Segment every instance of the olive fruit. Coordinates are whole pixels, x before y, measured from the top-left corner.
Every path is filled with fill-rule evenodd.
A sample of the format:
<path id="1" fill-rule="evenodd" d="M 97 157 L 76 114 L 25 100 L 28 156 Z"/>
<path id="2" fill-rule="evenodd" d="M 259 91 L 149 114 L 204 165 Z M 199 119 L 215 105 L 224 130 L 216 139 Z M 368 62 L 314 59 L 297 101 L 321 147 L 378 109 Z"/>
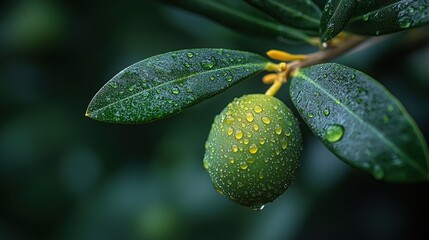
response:
<path id="1" fill-rule="evenodd" d="M 237 98 L 226 107 L 220 114 L 216 116 L 206 143 L 206 150 L 203 162 L 205 168 L 208 172 L 215 188 L 220 194 L 224 195 L 236 203 L 256 209 L 261 209 L 265 204 L 274 200 L 286 190 L 294 179 L 299 164 L 299 160 L 302 150 L 302 139 L 297 119 L 286 105 L 275 97 L 261 94 L 252 94 Z"/>

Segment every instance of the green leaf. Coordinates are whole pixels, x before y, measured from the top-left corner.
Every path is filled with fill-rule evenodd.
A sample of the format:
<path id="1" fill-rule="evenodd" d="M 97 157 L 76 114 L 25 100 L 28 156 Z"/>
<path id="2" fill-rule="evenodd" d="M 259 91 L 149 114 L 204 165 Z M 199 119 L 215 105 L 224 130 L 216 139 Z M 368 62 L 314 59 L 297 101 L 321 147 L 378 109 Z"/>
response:
<path id="1" fill-rule="evenodd" d="M 243 80 L 252 76 L 264 69 L 268 61 L 257 54 L 246 52 L 222 49 L 191 49 L 167 53 L 151 57 L 130 66 L 123 70 L 106 83 L 94 97 L 88 107 L 86 115 L 97 120 L 116 123 L 142 123 L 166 117 L 198 103 L 221 92 Z"/>
<path id="2" fill-rule="evenodd" d="M 352 19 L 351 20 L 347 30 L 357 34 L 368 35 L 381 35 L 400 31 L 421 26 L 429 23 L 429 0 L 387 0 L 383 1 L 373 0 L 367 0 L 360 3 L 357 8 Z"/>
<path id="3" fill-rule="evenodd" d="M 331 63 L 314 66 L 300 70 L 292 79 L 290 90 L 292 100 L 303 118 L 314 134 L 320 138 L 325 145 L 329 149 L 341 159 L 352 166 L 371 173 L 378 179 L 395 182 L 406 182 L 425 181 L 429 180 L 429 156 L 427 146 L 424 138 L 413 120 L 406 111 L 401 103 L 380 84 L 370 77 L 359 71 L 338 64 Z"/>
<path id="4" fill-rule="evenodd" d="M 316 5 L 310 0 L 244 0 L 279 21 L 279 22 L 289 26 L 301 29 L 318 30 L 320 24 L 321 12 L 317 5 Z"/>
<path id="5" fill-rule="evenodd" d="M 304 31 L 283 25 L 275 21 L 271 18 L 262 13 L 257 11 L 246 4 L 239 4 L 235 1 L 227 1 L 227 2 L 212 0 L 161 0 L 163 1 L 200 14 L 228 27 L 240 31 L 249 33 L 258 34 L 263 36 L 276 37 L 280 36 L 286 39 L 297 41 L 310 42 L 310 39 Z"/>
<path id="6" fill-rule="evenodd" d="M 321 19 L 320 30 L 320 37 L 322 42 L 326 42 L 334 37 L 338 34 L 344 29 L 352 15 L 353 11 L 357 4 L 359 0 L 328 0 L 323 10 L 323 14 Z"/>

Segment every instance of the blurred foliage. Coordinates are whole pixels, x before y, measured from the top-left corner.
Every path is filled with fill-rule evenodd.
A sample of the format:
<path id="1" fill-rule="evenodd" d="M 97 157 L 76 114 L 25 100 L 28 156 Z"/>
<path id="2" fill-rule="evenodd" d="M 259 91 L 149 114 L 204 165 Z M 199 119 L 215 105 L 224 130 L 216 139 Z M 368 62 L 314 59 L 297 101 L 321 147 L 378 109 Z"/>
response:
<path id="1" fill-rule="evenodd" d="M 305 150 L 297 180 L 285 194 L 260 212 L 253 212 L 227 201 L 212 188 L 210 180 L 202 166 L 204 144 L 213 119 L 233 98 L 247 93 L 264 92 L 266 88 L 257 76 L 216 97 L 168 119 L 142 125 L 128 126 L 104 124 L 85 118 L 84 114 L 87 104 L 96 91 L 117 72 L 130 64 L 153 55 L 179 49 L 202 47 L 218 47 L 252 51 L 262 54 L 269 49 L 282 49 L 294 52 L 309 52 L 315 49 L 237 33 L 195 15 L 152 1 L 91 1 L 81 2 L 22 0 L 0 3 L 0 200 L 0 239 L 108 239 L 380 239 L 424 239 L 428 235 L 429 187 L 426 183 L 397 185 L 374 180 L 371 176 L 346 166 L 329 153 L 318 140 L 311 136 L 308 128 L 304 128 Z M 336 61 L 366 72 L 379 80 L 402 101 L 416 121 L 427 139 L 429 135 L 429 113 L 426 108 L 429 101 L 429 34 L 428 27 L 376 39 L 363 50 L 343 57 Z M 277 95 L 289 105 L 286 86 Z"/>

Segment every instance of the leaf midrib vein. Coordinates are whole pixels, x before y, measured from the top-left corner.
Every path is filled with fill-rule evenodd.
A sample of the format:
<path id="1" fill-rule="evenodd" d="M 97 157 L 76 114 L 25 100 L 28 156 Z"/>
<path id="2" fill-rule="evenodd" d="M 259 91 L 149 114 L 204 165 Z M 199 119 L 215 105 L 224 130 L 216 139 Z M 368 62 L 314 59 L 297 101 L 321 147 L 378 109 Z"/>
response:
<path id="1" fill-rule="evenodd" d="M 401 3 L 402 2 L 398 1 L 382 7 L 366 13 L 360 15 L 352 18 L 350 19 L 349 23 L 352 23 L 359 20 L 363 19 L 363 16 L 366 15 L 372 14 L 372 13 L 384 10 L 385 9 L 389 8 Z"/>
<path id="2" fill-rule="evenodd" d="M 264 66 L 268 63 L 257 63 L 259 64 L 253 63 L 255 64 L 243 64 L 235 65 L 217 69 L 206 71 L 194 73 L 183 77 L 179 78 L 160 84 L 148 89 L 145 89 L 141 91 L 126 97 L 118 100 L 100 108 L 88 113 L 92 115 L 96 114 L 101 111 L 114 105 L 118 104 L 127 100 L 135 97 L 144 93 L 145 92 L 154 90 L 160 88 L 165 85 L 174 83 L 182 81 L 186 79 L 218 71 L 223 71 L 227 70 L 234 69 L 246 66 Z M 110 80 L 106 85 L 111 81 L 113 80 Z"/>
<path id="3" fill-rule="evenodd" d="M 367 126 L 373 132 L 382 139 L 383 142 L 387 145 L 393 148 L 396 152 L 407 160 L 407 163 L 413 167 L 424 176 L 427 177 L 427 176 L 424 172 L 419 166 L 415 164 L 413 160 L 393 143 L 388 139 L 373 126 L 370 124 L 365 122 L 361 117 L 357 115 L 353 112 L 347 107 L 342 104 L 340 104 L 349 114 L 355 118 L 364 125 Z M 323 88 L 317 83 L 310 78 L 299 72 L 297 76 L 301 76 L 301 77 L 309 82 L 322 91 L 330 98 L 335 102 L 337 100 L 332 95 Z"/>
<path id="4" fill-rule="evenodd" d="M 235 15 L 240 18 L 244 19 L 252 23 L 256 24 L 274 31 L 279 32 L 286 34 L 288 34 L 291 38 L 292 36 L 298 39 L 306 41 L 307 37 L 308 36 L 304 34 L 295 28 L 289 26 L 281 25 L 276 22 L 271 21 L 266 19 L 261 19 L 257 18 L 245 13 L 236 10 L 223 5 L 221 5 L 215 2 L 209 1 L 205 1 L 201 4 L 205 4 L 212 7 L 216 8 L 221 11 L 229 12 L 231 14 Z M 284 28 L 288 31 L 283 31 L 282 28 Z"/>
<path id="5" fill-rule="evenodd" d="M 289 12 L 293 14 L 297 10 L 286 5 L 278 3 L 278 2 L 270 0 L 267 1 L 270 2 L 274 5 L 280 8 L 282 8 Z M 309 21 L 310 22 L 318 24 L 320 23 L 318 19 L 312 17 L 307 14 L 305 14 L 301 11 L 298 11 L 304 14 L 301 17 L 301 18 Z"/>

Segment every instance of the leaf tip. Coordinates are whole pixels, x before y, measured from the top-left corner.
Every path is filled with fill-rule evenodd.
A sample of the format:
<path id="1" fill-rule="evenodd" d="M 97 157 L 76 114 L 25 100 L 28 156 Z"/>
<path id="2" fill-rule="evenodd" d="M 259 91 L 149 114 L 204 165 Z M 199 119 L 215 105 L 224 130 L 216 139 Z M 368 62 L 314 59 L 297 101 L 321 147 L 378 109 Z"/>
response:
<path id="1" fill-rule="evenodd" d="M 87 110 L 85 113 L 85 117 L 87 117 L 91 118 L 91 115 L 89 111 Z"/>

